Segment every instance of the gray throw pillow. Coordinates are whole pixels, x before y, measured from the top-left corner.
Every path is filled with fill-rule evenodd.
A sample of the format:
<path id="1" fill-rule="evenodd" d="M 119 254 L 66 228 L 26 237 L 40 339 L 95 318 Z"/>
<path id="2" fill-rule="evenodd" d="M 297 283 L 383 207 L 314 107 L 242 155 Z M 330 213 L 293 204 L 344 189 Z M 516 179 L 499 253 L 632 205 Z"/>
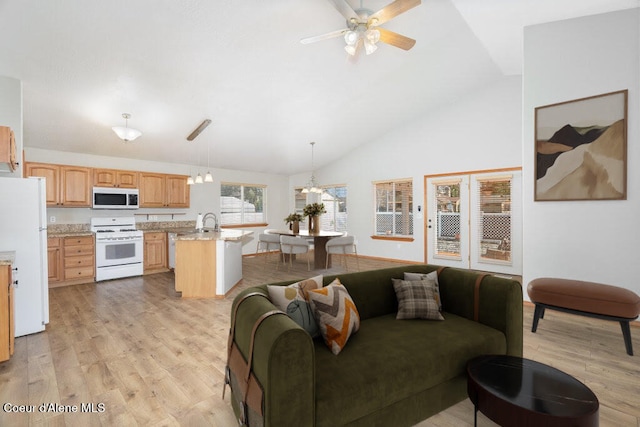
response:
<path id="1" fill-rule="evenodd" d="M 434 271 L 427 274 L 421 273 L 416 273 L 404 272 L 404 280 L 435 280 L 435 285 L 434 296 L 438 305 L 439 311 L 442 311 L 442 304 L 439 287 L 438 276 L 437 271 Z"/>
<path id="2" fill-rule="evenodd" d="M 434 295 L 435 281 L 431 279 L 409 281 L 398 279 L 392 279 L 394 288 L 398 301 L 398 311 L 395 319 L 414 319 L 445 320 L 440 312 Z"/>

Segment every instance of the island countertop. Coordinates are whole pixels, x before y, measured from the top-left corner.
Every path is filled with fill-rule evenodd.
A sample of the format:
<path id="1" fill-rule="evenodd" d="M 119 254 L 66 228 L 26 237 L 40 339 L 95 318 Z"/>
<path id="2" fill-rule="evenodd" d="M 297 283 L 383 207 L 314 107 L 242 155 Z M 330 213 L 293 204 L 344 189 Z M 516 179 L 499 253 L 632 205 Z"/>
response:
<path id="1" fill-rule="evenodd" d="M 177 233 L 176 240 L 214 240 L 237 241 L 241 240 L 245 237 L 253 234 L 253 231 L 249 231 L 232 229 L 223 229 L 218 232 L 211 231 L 199 232 Z"/>

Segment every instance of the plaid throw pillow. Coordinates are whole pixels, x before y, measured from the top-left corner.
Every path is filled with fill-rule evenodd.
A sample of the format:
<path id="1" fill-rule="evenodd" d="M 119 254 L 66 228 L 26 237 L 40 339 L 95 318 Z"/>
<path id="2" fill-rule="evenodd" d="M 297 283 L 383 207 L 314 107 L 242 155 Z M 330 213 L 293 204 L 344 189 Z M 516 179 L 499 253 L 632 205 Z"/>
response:
<path id="1" fill-rule="evenodd" d="M 439 288 L 438 275 L 437 271 L 434 271 L 427 274 L 422 273 L 418 273 L 404 272 L 404 280 L 429 280 L 431 279 L 435 281 L 434 296 L 438 305 L 440 311 L 442 311 L 442 305 Z"/>
<path id="2" fill-rule="evenodd" d="M 392 279 L 394 288 L 398 301 L 398 310 L 396 319 L 414 319 L 445 320 L 441 314 L 436 300 L 434 295 L 435 281 L 431 279 L 412 281 L 407 281 L 399 279 Z"/>

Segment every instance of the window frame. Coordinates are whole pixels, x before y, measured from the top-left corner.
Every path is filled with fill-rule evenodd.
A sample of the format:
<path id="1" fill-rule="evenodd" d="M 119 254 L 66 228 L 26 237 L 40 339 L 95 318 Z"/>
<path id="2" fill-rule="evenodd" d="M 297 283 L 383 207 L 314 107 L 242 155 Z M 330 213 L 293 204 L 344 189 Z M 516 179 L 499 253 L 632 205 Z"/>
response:
<path id="1" fill-rule="evenodd" d="M 413 178 L 402 178 L 400 179 L 395 179 L 375 181 L 372 182 L 373 193 L 373 230 L 372 239 L 401 241 L 410 242 L 414 241 L 414 228 L 413 207 L 414 199 L 413 192 L 414 188 L 413 183 Z M 409 229 L 409 234 L 402 233 L 398 233 L 395 225 L 395 221 L 391 222 L 393 227 L 391 231 L 384 234 L 378 233 L 378 214 L 383 213 L 378 211 L 379 202 L 378 195 L 378 185 L 392 185 L 391 193 L 394 195 L 393 201 L 391 203 L 394 208 L 392 212 L 394 216 L 405 211 L 403 202 L 400 200 L 400 211 L 396 211 L 396 207 L 398 202 L 395 198 L 397 191 L 403 191 L 395 188 L 396 184 L 410 184 L 410 189 L 406 190 L 410 198 L 406 211 L 410 221 L 407 225 Z"/>
<path id="2" fill-rule="evenodd" d="M 220 182 L 220 226 L 223 228 L 237 228 L 260 227 L 268 226 L 267 219 L 267 199 L 268 201 L 267 192 L 268 186 L 264 184 L 243 183 L 233 182 Z M 240 223 L 224 223 L 223 219 L 224 219 L 222 208 L 222 197 L 229 197 L 227 196 L 223 196 L 223 186 L 240 186 L 240 199 L 242 203 L 240 209 Z M 251 222 L 246 220 L 246 214 L 249 213 L 244 210 L 245 196 L 245 188 L 262 188 L 262 221 L 258 222 Z"/>

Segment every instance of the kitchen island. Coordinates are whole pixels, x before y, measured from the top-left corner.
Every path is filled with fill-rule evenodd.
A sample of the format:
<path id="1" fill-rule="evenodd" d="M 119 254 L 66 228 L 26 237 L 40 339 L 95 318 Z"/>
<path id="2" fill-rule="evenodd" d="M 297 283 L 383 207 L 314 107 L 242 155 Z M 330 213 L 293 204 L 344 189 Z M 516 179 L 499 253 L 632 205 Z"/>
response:
<path id="1" fill-rule="evenodd" d="M 210 298 L 217 297 L 221 298 L 235 285 L 242 279 L 242 240 L 254 233 L 249 231 L 226 229 L 217 232 L 206 229 L 202 232 L 178 233 L 176 237 L 175 260 L 175 290 L 182 293 L 182 297 L 189 298 Z"/>

